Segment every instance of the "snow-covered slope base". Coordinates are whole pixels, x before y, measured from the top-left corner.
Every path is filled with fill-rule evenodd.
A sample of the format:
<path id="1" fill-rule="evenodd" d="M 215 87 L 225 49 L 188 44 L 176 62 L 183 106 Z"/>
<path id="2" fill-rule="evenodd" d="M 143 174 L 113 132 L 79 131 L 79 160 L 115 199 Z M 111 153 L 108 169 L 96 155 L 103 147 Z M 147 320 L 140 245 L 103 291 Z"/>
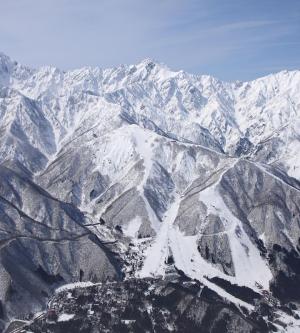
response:
<path id="1" fill-rule="evenodd" d="M 42 309 L 46 298 L 59 284 L 111 279 L 150 278 L 171 280 L 183 277 L 195 280 L 238 308 L 253 312 L 257 307 L 255 299 L 274 305 L 279 313 L 281 304 L 300 301 L 299 241 L 300 237 L 300 160 L 298 152 L 300 148 L 300 71 L 282 72 L 249 82 L 226 83 L 209 76 L 196 76 L 180 71 L 175 73 L 163 65 L 147 59 L 139 64 L 108 69 L 86 68 L 65 72 L 51 66 L 31 70 L 0 53 L 0 205 L 0 281 L 1 318 L 6 321 L 16 312 L 20 312 L 16 300 L 22 293 L 22 301 L 31 300 L 30 312 Z M 26 247 L 28 261 L 22 261 L 22 269 L 14 269 L 11 260 L 16 257 Z M 37 281 L 38 291 L 34 294 L 31 281 Z"/>

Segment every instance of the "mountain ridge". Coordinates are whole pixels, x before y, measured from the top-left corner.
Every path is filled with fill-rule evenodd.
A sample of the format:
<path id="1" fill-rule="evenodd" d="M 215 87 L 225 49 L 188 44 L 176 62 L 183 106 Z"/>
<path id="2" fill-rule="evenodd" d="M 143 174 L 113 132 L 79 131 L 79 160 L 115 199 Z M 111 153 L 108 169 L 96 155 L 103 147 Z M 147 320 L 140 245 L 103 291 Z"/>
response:
<path id="1" fill-rule="evenodd" d="M 297 109 L 299 102 L 289 95 L 296 93 L 288 85 L 299 87 L 300 77 L 299 71 L 285 71 L 249 82 L 239 83 L 225 83 L 209 76 L 194 76 L 181 71 L 173 72 L 165 67 L 161 67 L 152 75 L 155 83 L 155 87 L 142 86 L 141 96 L 136 95 L 139 91 L 147 72 L 147 65 L 151 73 L 158 65 L 146 60 L 135 66 L 122 66 L 106 70 L 85 68 L 64 73 L 55 68 L 45 67 L 41 70 L 36 70 L 32 80 L 39 82 L 38 86 L 45 87 L 36 91 L 34 83 L 22 86 L 22 75 L 19 83 L 13 81 L 7 85 L 13 87 L 29 98 L 38 100 L 49 108 L 68 107 L 68 96 L 84 94 L 101 98 L 122 108 L 122 117 L 128 121 L 134 122 L 144 127 L 155 128 L 176 138 L 187 142 L 202 143 L 201 137 L 207 136 L 213 148 L 222 149 L 232 154 L 241 140 L 247 145 L 263 143 L 281 132 L 286 136 L 293 132 L 292 124 L 298 117 Z M 70 110 L 62 119 L 58 108 L 57 114 L 51 114 L 47 117 L 58 118 L 56 126 L 60 127 L 57 142 L 64 136 L 63 132 L 69 132 L 76 119 Z M 279 94 L 281 108 L 290 109 L 289 114 L 284 115 L 280 110 L 274 115 L 268 110 L 276 100 Z M 154 102 L 149 101 L 149 97 L 145 91 L 153 90 L 153 94 L 159 93 Z M 192 95 L 182 100 L 182 95 L 184 91 Z M 186 123 L 181 129 L 175 124 L 179 121 Z M 132 98 L 136 100 L 142 100 L 136 106 L 131 103 Z M 263 105 L 266 98 L 271 99 L 271 105 Z M 252 117 L 256 114 L 262 119 L 255 122 Z M 283 92 L 278 86 L 278 80 L 283 82 Z M 182 133 L 187 128 L 192 133 L 188 136 Z M 252 84 L 259 86 L 257 91 L 248 86 Z M 253 104 L 259 97 L 261 106 Z M 250 88 L 251 93 L 247 100 L 245 95 Z M 299 167 L 297 164 L 297 172 L 290 174 L 297 177 Z M 47 99 L 54 100 L 47 106 Z M 270 124 L 269 117 L 274 118 Z M 263 115 L 269 111 L 268 117 Z M 125 90 L 128 96 L 123 96 Z M 63 102 L 58 102 L 61 96 Z M 246 117 L 250 113 L 250 119 Z M 176 112 L 174 108 L 181 111 Z"/>

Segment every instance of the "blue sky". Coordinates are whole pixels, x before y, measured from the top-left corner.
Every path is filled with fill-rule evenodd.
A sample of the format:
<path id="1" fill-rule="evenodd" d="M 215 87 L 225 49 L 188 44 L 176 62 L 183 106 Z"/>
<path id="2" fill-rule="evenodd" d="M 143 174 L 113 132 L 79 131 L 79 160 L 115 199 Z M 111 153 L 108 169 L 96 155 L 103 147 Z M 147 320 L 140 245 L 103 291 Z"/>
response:
<path id="1" fill-rule="evenodd" d="M 0 51 L 25 64 L 36 67 L 47 63 L 65 69 L 80 67 L 85 65 L 109 67 L 123 63 L 132 64 L 149 57 L 161 62 L 176 70 L 181 69 L 197 74 L 210 74 L 224 80 L 248 80 L 284 69 L 300 69 L 300 0 L 144 0 L 0 0 Z"/>

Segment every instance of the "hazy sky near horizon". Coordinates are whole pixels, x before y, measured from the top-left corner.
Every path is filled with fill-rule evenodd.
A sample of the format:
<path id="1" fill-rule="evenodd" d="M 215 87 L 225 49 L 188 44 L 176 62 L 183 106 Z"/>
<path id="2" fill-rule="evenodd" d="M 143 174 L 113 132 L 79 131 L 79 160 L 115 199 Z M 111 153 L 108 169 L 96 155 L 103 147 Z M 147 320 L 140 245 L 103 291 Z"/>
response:
<path id="1" fill-rule="evenodd" d="M 145 58 L 153 58 L 176 70 L 181 69 L 197 74 L 210 74 L 224 80 L 248 80 L 285 69 L 300 69 L 300 0 L 133 0 L 0 0 L 0 50 L 23 64 L 35 67 L 47 64 L 56 66 L 62 69 L 70 69 L 87 65 L 105 67 L 111 67 L 124 63 L 129 64 L 138 62 Z"/>

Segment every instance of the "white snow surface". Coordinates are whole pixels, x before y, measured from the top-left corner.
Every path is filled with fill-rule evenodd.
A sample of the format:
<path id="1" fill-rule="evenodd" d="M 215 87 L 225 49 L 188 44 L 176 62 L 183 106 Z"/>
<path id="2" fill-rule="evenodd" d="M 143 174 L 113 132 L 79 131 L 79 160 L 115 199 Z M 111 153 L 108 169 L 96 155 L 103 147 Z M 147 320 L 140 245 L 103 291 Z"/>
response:
<path id="1" fill-rule="evenodd" d="M 61 314 L 60 314 L 57 321 L 60 322 L 65 322 L 70 320 L 74 318 L 75 314 L 69 314 L 63 313 Z"/>
<path id="2" fill-rule="evenodd" d="M 134 219 L 130 220 L 128 224 L 124 227 L 123 228 L 123 233 L 127 236 L 134 238 L 138 237 L 137 236 L 138 231 L 142 223 L 140 217 L 135 217 Z"/>
<path id="3" fill-rule="evenodd" d="M 181 196 L 177 195 L 173 203 L 171 204 L 158 232 L 153 243 L 146 251 L 145 259 L 141 270 L 137 275 L 141 277 L 152 276 L 156 277 L 165 275 L 166 263 L 168 256 L 170 247 L 172 249 L 171 245 L 171 241 L 170 234 L 172 229 L 172 225 L 177 215 L 178 210 L 180 202 L 180 197 Z"/>
<path id="4" fill-rule="evenodd" d="M 60 293 L 65 291 L 72 290 L 78 288 L 83 288 L 90 287 L 95 285 L 95 283 L 88 281 L 84 282 L 78 282 L 66 284 L 60 287 L 55 290 L 55 293 Z M 99 282 L 98 284 L 100 284 Z"/>
<path id="5" fill-rule="evenodd" d="M 220 295 L 237 304 L 245 306 L 252 309 L 252 306 L 242 302 L 207 280 L 216 276 L 229 281 L 234 284 L 251 288 L 259 292 L 257 284 L 261 285 L 265 290 L 269 290 L 269 283 L 272 278 L 272 274 L 267 264 L 261 256 L 258 250 L 250 240 L 247 235 L 243 230 L 241 222 L 231 213 L 223 201 L 216 188 L 216 184 L 201 192 L 198 199 L 207 205 L 208 209 L 208 213 L 217 213 L 220 217 L 224 225 L 225 231 L 219 233 L 228 236 L 235 272 L 235 276 L 229 276 L 218 269 L 218 267 L 206 261 L 200 254 L 197 248 L 197 240 L 202 235 L 190 236 L 186 236 L 173 224 L 176 218 L 182 197 L 177 193 L 174 201 L 170 206 L 161 225 L 157 235 L 150 246 L 144 252 L 145 257 L 142 268 L 137 274 L 138 277 L 165 277 L 167 268 L 167 259 L 170 253 L 172 254 L 176 267 L 184 272 L 187 276 L 200 281 L 214 290 Z M 206 236 L 215 236 L 216 234 Z"/>

